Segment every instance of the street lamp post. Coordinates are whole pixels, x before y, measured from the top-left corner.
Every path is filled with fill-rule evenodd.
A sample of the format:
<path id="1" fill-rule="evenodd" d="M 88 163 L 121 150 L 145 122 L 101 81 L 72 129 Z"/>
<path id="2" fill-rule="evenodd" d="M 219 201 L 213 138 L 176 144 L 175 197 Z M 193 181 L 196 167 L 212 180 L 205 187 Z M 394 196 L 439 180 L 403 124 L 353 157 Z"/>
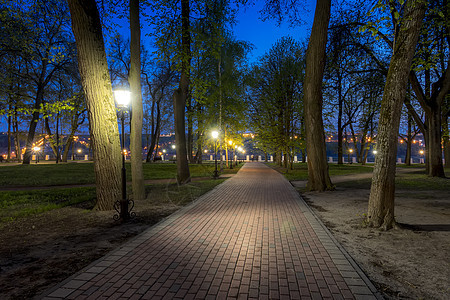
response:
<path id="1" fill-rule="evenodd" d="M 122 135 L 121 147 L 122 159 L 122 197 L 118 205 L 120 207 L 119 214 L 119 219 L 122 221 L 126 221 L 130 219 L 130 213 L 128 207 L 129 202 L 127 198 L 126 186 L 126 182 L 125 153 L 125 114 L 127 111 L 131 96 L 129 91 L 125 90 L 114 90 L 114 96 L 118 106 L 120 114 Z"/>
<path id="2" fill-rule="evenodd" d="M 230 139 L 229 141 L 229 145 L 231 146 L 232 158 L 230 164 L 230 169 L 233 169 L 234 157 L 233 152 L 234 148 L 232 147 L 233 145 L 233 143 Z"/>
<path id="3" fill-rule="evenodd" d="M 37 146 L 35 146 L 34 148 L 33 146 L 34 153 L 35 151 L 36 161 L 35 159 L 36 165 L 39 161 L 39 152 L 41 148 Z"/>
<path id="4" fill-rule="evenodd" d="M 349 149 L 348 162 L 350 164 L 352 164 L 352 160 L 351 162 L 352 157 L 353 149 Z"/>
<path id="5" fill-rule="evenodd" d="M 240 152 L 243 153 L 245 153 L 243 151 L 245 150 L 240 146 L 236 149 Z M 239 161 L 240 163 L 240 160 Z"/>
<path id="6" fill-rule="evenodd" d="M 175 148 L 176 150 L 176 145 L 174 144 L 172 144 L 171 147 L 173 151 L 175 154 L 173 156 L 173 160 L 177 159 L 176 158 L 176 152 Z"/>
<path id="7" fill-rule="evenodd" d="M 219 135 L 218 131 L 213 131 L 212 134 L 212 136 L 214 140 L 214 148 L 215 164 L 215 168 L 213 178 L 216 179 L 220 176 L 218 176 L 217 159 L 217 139 Z"/>

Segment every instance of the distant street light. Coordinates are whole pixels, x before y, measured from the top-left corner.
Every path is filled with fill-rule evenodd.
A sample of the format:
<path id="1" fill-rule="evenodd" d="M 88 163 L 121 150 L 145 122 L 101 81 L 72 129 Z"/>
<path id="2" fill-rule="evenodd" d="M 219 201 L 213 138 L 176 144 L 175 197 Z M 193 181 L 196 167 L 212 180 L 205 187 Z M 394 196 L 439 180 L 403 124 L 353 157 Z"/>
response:
<path id="1" fill-rule="evenodd" d="M 215 168 L 213 178 L 216 179 L 220 176 L 218 176 L 217 161 L 217 140 L 219 136 L 219 132 L 215 130 L 211 132 L 212 136 L 213 140 L 214 138 L 214 148 L 215 164 Z"/>
<path id="2" fill-rule="evenodd" d="M 171 148 L 174 149 L 176 149 L 176 145 L 174 144 L 172 144 Z"/>
<path id="3" fill-rule="evenodd" d="M 230 169 L 233 169 L 233 165 L 234 157 L 233 152 L 234 148 L 232 147 L 233 143 L 233 141 L 231 140 L 229 140 L 228 143 L 230 145 L 232 152 L 231 150 L 232 154 L 232 157 L 230 165 Z"/>
<path id="4" fill-rule="evenodd" d="M 35 151 L 36 161 L 35 159 L 36 165 L 39 161 L 39 152 L 41 149 L 40 147 L 36 146 L 34 147 L 33 148 L 34 153 Z"/>
<path id="5" fill-rule="evenodd" d="M 373 150 L 373 154 L 376 155 L 378 153 L 377 150 Z"/>
<path id="6" fill-rule="evenodd" d="M 130 219 L 130 214 L 128 206 L 129 202 L 127 198 L 126 185 L 126 177 L 125 158 L 126 154 L 125 145 L 125 126 L 124 128 L 125 120 L 125 115 L 128 109 L 131 99 L 131 92 L 126 90 L 114 90 L 114 96 L 115 100 L 119 109 L 120 116 L 121 120 L 122 138 L 121 146 L 122 158 L 122 199 L 115 204 L 115 208 L 119 215 L 118 219 L 123 222 Z M 120 210 L 116 207 L 119 206 Z"/>

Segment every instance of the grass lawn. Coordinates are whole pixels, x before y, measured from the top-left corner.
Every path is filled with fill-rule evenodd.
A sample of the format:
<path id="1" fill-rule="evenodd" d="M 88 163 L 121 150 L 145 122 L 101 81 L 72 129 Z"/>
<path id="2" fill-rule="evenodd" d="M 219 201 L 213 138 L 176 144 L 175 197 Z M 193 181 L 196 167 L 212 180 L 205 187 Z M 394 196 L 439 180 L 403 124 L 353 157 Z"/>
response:
<path id="1" fill-rule="evenodd" d="M 414 191 L 424 191 L 429 190 L 450 191 L 450 178 L 444 178 L 430 177 L 422 173 L 417 175 L 417 172 L 410 172 L 412 173 L 403 174 L 395 178 L 396 189 L 402 189 Z M 371 185 L 371 178 L 366 178 L 368 179 L 363 179 L 344 182 L 340 182 L 338 186 L 346 188 L 352 188 L 357 187 L 361 189 L 370 189 Z M 450 174 L 450 169 L 446 170 L 446 174 Z"/>
<path id="2" fill-rule="evenodd" d="M 443 178 L 430 177 L 425 174 L 425 164 L 415 164 L 411 166 L 400 165 L 397 167 L 409 169 L 416 168 L 421 169 L 416 171 L 412 170 L 405 173 L 398 174 L 396 178 L 396 189 L 418 190 L 416 191 L 431 190 L 450 191 L 450 178 Z M 330 176 L 355 174 L 364 173 L 368 173 L 373 171 L 373 166 L 365 166 L 358 164 L 347 164 L 341 165 L 333 164 L 329 164 L 329 170 Z M 307 164 L 301 163 L 294 164 L 294 170 L 287 170 L 273 163 L 269 163 L 268 165 L 283 174 L 289 181 L 302 180 L 308 180 L 308 175 Z M 363 189 L 370 189 L 371 183 L 371 178 L 356 180 L 338 183 L 339 187 L 353 188 L 356 186 Z M 445 168 L 444 171 L 450 177 L 450 168 Z"/>
<path id="3" fill-rule="evenodd" d="M 62 163 L 60 164 L 35 164 L 25 165 L 3 166 L 0 169 L 0 186 L 46 186 L 55 185 L 90 184 L 95 182 L 93 163 Z M 143 163 L 144 179 L 161 179 L 176 178 L 177 169 L 175 163 Z M 201 164 L 190 164 L 191 177 L 208 177 L 212 176 L 214 169 L 214 164 L 207 163 Z M 130 163 L 126 163 L 127 174 L 127 178 L 131 178 L 131 167 Z M 224 173 L 236 173 L 238 169 L 224 169 Z"/>
<path id="4" fill-rule="evenodd" d="M 94 187 L 76 187 L 72 188 L 33 190 L 1 191 L 0 196 L 0 223 L 11 221 L 18 218 L 37 214 L 51 210 L 82 203 L 81 207 L 90 208 L 94 207 L 96 196 Z M 24 186 L 31 186 L 35 187 L 59 185 L 82 184 L 94 183 L 93 163 L 70 163 L 66 164 L 41 164 L 6 166 L 0 168 L 0 186 L 12 186 L 17 187 Z M 222 182 L 224 180 L 203 180 L 180 186 L 173 184 L 146 185 L 147 200 L 154 202 L 169 201 L 171 205 L 182 206 L 192 201 Z M 159 163 L 155 164 L 144 164 L 144 179 L 168 179 L 176 177 L 176 164 L 170 163 Z M 214 164 L 190 164 L 191 177 L 211 177 L 214 169 Z M 240 167 L 232 169 L 224 169 L 222 173 L 237 173 Z M 127 178 L 131 179 L 130 164 L 127 164 Z M 126 191 L 131 195 L 131 185 Z"/>
<path id="5" fill-rule="evenodd" d="M 81 188 L 57 189 L 22 191 L 2 191 L 0 194 L 0 222 L 11 221 L 19 217 L 23 217 L 44 212 L 50 210 L 85 202 L 89 202 L 94 203 L 96 196 L 94 187 L 85 187 Z"/>
<path id="6" fill-rule="evenodd" d="M 294 164 L 294 170 L 288 170 L 285 168 L 283 168 L 274 163 L 268 163 L 268 165 L 283 174 L 287 179 L 291 181 L 300 180 L 308 180 L 308 168 L 306 163 L 298 163 Z M 329 170 L 330 176 L 341 175 L 355 174 L 362 173 L 369 173 L 373 171 L 373 168 L 370 166 L 364 166 L 360 164 L 346 164 L 342 165 L 334 164 L 329 164 Z"/>

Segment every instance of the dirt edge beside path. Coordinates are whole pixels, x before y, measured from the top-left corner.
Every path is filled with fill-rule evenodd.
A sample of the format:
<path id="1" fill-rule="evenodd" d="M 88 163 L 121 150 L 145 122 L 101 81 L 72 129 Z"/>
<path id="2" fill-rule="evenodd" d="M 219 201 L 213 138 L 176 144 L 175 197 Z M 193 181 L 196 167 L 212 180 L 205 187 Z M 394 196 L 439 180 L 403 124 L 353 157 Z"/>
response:
<path id="1" fill-rule="evenodd" d="M 300 193 L 303 198 L 332 233 L 368 276 L 386 299 L 450 299 L 450 263 L 449 259 L 450 255 L 450 196 L 447 191 L 431 191 L 413 192 L 406 190 L 396 190 L 396 221 L 407 225 L 386 232 L 364 227 L 364 215 L 367 209 L 369 189 L 342 188 L 338 186 L 336 191 L 320 193 L 310 192 Z"/>

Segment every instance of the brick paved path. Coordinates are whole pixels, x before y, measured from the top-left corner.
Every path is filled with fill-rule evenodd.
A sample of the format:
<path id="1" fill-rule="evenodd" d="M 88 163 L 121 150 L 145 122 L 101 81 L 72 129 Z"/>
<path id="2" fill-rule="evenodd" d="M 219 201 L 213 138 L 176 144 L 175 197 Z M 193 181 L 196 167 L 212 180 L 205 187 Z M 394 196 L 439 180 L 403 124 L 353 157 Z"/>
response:
<path id="1" fill-rule="evenodd" d="M 355 264 L 341 248 L 316 218 L 284 177 L 261 163 L 247 163 L 238 174 L 191 204 L 122 246 L 46 293 L 45 299 L 65 298 L 70 299 L 113 299 L 117 298 L 142 299 L 223 299 L 228 298 L 253 299 L 376 299 L 377 291 Z"/>

